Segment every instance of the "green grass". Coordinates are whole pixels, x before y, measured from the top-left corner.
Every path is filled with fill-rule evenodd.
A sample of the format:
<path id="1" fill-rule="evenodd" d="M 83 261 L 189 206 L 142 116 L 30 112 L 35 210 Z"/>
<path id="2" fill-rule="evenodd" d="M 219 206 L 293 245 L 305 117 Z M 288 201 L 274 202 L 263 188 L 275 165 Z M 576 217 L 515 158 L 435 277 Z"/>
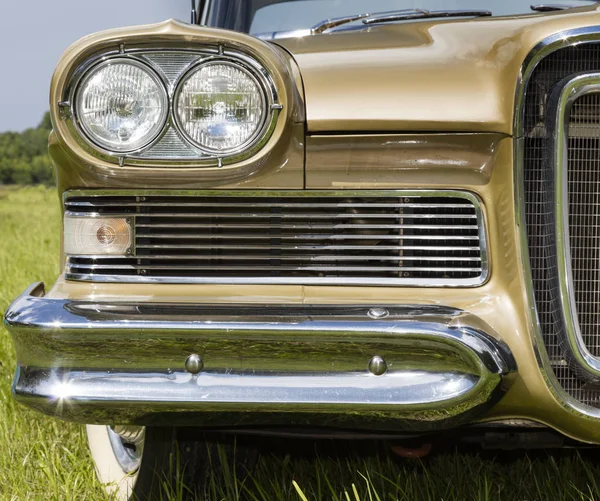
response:
<path id="1" fill-rule="evenodd" d="M 15 403 L 10 394 L 10 387 L 15 367 L 14 349 L 8 333 L 2 327 L 0 337 L 0 457 L 0 500 L 97 500 L 104 499 L 101 487 L 96 481 L 87 450 L 83 427 L 52 419 L 29 410 Z M 4 312 L 9 304 L 32 282 L 41 280 L 51 285 L 58 274 L 59 230 L 59 212 L 58 197 L 55 190 L 39 187 L 33 187 L 20 189 L 0 187 L 0 312 Z"/>
<path id="2" fill-rule="evenodd" d="M 458 452 L 451 448 L 423 460 L 399 460 L 382 451 L 369 449 L 361 454 L 332 454 L 324 443 L 317 454 L 295 449 L 290 453 L 264 454 L 248 478 L 235 480 L 227 468 L 221 468 L 206 486 L 206 501 L 247 499 L 256 501 L 299 500 L 371 501 L 410 500 L 454 501 L 477 500 L 541 501 L 554 500 L 600 500 L 600 461 L 594 461 L 590 454 L 581 455 L 574 451 L 528 455 L 516 452 L 498 455 Z M 10 396 L 10 386 L 15 365 L 13 346 L 8 335 L 2 328 L 0 337 L 0 500 L 105 500 L 106 496 L 94 475 L 82 427 L 40 415 L 16 404 Z M 0 312 L 4 311 L 10 302 L 31 282 L 42 280 L 50 285 L 58 274 L 59 214 L 57 197 L 53 190 L 39 187 L 16 189 L 0 188 Z"/>

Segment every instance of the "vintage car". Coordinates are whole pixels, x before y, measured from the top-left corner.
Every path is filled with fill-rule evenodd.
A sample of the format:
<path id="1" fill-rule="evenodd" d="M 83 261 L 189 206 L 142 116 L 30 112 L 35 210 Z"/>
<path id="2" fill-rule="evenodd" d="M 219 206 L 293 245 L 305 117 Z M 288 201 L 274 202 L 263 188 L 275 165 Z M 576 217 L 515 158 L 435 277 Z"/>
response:
<path id="1" fill-rule="evenodd" d="M 178 464 L 201 469 L 213 451 L 207 430 L 222 436 L 379 437 L 400 445 L 426 443 L 445 433 L 500 447 L 600 444 L 600 7 L 593 1 L 534 4 L 521 0 L 487 2 L 436 0 L 430 2 L 293 0 L 216 0 L 200 3 L 190 24 L 170 20 L 159 24 L 108 31 L 86 37 L 65 51 L 52 81 L 50 102 L 53 125 L 49 148 L 63 211 L 62 275 L 50 289 L 36 283 L 11 305 L 4 320 L 15 342 L 18 365 L 12 390 L 19 402 L 47 414 L 88 425 L 89 446 L 101 479 L 119 499 L 160 497 L 157 478 L 173 450 L 181 454 Z"/>

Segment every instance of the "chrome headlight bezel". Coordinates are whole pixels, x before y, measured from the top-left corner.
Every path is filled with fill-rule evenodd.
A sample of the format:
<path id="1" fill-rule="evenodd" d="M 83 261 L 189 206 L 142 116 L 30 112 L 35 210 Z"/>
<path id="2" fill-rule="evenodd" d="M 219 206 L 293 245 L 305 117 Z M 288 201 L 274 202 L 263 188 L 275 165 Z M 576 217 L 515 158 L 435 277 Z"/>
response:
<path id="1" fill-rule="evenodd" d="M 60 114 L 72 136 L 87 153 L 101 160 L 123 166 L 139 167 L 216 168 L 237 164 L 258 154 L 271 138 L 277 126 L 279 118 L 284 107 L 279 100 L 280 94 L 271 73 L 264 64 L 253 56 L 239 50 L 219 47 L 184 48 L 170 47 L 126 48 L 121 46 L 119 50 L 106 51 L 90 57 L 77 66 L 66 83 L 63 101 L 58 103 Z M 137 150 L 124 152 L 110 151 L 89 138 L 83 129 L 77 117 L 76 93 L 83 78 L 98 66 L 119 58 L 141 65 L 158 76 L 168 96 L 168 113 L 164 126 L 159 134 L 151 141 Z M 177 123 L 175 94 L 186 75 L 202 64 L 208 64 L 214 62 L 221 62 L 235 65 L 242 68 L 258 81 L 265 100 L 265 113 L 262 125 L 251 139 L 235 150 L 220 153 L 201 148 L 189 141 Z M 164 56 L 189 58 L 190 62 L 181 68 L 176 76 L 171 75 L 169 68 L 162 67 L 158 59 Z M 163 155 L 163 144 L 176 135 L 187 150 L 185 155 Z"/>
<path id="2" fill-rule="evenodd" d="M 243 64 L 241 60 L 220 56 L 207 58 L 193 65 L 179 77 L 173 94 L 171 112 L 175 124 L 183 138 L 193 147 L 207 154 L 224 158 L 237 155 L 252 148 L 264 138 L 269 125 L 269 115 L 272 110 L 273 102 L 273 93 L 268 91 L 269 84 L 264 74 L 247 64 Z M 260 124 L 252 135 L 245 141 L 236 147 L 223 150 L 212 149 L 197 142 L 188 134 L 181 120 L 178 110 L 179 99 L 186 83 L 198 71 L 205 67 L 217 65 L 230 66 L 243 72 L 255 82 L 261 94 L 261 104 L 263 108 L 263 115 Z"/>
<path id="3" fill-rule="evenodd" d="M 73 84 L 70 93 L 70 100 L 72 120 L 74 127 L 83 140 L 100 153 L 112 157 L 120 158 L 141 152 L 151 146 L 164 134 L 169 122 L 171 104 L 167 84 L 164 79 L 152 66 L 137 58 L 120 55 L 103 57 L 82 70 Z M 158 123 L 146 140 L 132 148 L 114 149 L 110 148 L 100 140 L 94 137 L 94 135 L 80 118 L 79 103 L 79 97 L 85 85 L 95 75 L 104 68 L 110 65 L 120 63 L 127 64 L 138 68 L 144 71 L 156 85 L 161 95 L 162 107 Z"/>

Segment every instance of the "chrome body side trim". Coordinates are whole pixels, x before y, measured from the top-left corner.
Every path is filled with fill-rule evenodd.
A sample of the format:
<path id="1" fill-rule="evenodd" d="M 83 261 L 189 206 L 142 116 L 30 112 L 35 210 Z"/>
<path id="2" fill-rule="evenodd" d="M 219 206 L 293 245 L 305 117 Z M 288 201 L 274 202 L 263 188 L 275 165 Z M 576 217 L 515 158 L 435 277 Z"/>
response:
<path id="1" fill-rule="evenodd" d="M 35 284 L 11 305 L 4 319 L 16 346 L 18 367 L 12 391 L 21 402 L 40 411 L 74 421 L 103 424 L 190 424 L 204 426 L 245 426 L 255 424 L 304 424 L 354 428 L 429 431 L 467 423 L 493 405 L 510 386 L 516 373 L 516 364 L 508 347 L 479 319 L 454 308 L 421 305 L 385 306 L 389 316 L 375 320 L 367 315 L 372 306 L 317 305 L 205 305 L 166 303 L 99 303 L 44 298 L 43 284 Z M 187 372 L 183 366 L 190 353 L 201 353 L 204 364 L 198 375 Z M 368 362 L 376 355 L 385 360 L 387 371 L 373 371 Z"/>
<path id="2" fill-rule="evenodd" d="M 530 53 L 522 65 L 516 89 L 514 128 L 514 179 L 516 224 L 520 239 L 520 258 L 523 275 L 524 291 L 526 298 L 529 329 L 533 336 L 533 344 L 541 374 L 556 400 L 569 412 L 581 419 L 588 419 L 592 425 L 597 426 L 600 419 L 600 409 L 583 404 L 571 396 L 563 389 L 554 372 L 544 342 L 536 307 L 530 263 L 526 221 L 524 186 L 524 121 L 526 90 L 529 80 L 540 61 L 555 51 L 574 45 L 590 43 L 600 43 L 600 25 L 559 32 L 541 41 Z"/>
<path id="3" fill-rule="evenodd" d="M 560 306 L 561 314 L 558 320 L 563 327 L 564 337 L 561 341 L 566 344 L 569 359 L 575 364 L 578 374 L 594 382 L 600 381 L 600 359 L 591 354 L 584 342 L 578 318 L 571 265 L 571 251 L 569 221 L 568 153 L 569 119 L 572 106 L 577 99 L 589 93 L 600 93 L 600 72 L 590 74 L 580 74 L 563 83 L 556 91 L 556 101 L 549 104 L 550 114 L 554 113 L 554 118 L 548 129 L 548 134 L 552 137 L 551 164 L 546 167 L 553 169 L 554 199 L 554 231 L 556 250 L 556 267 L 554 280 Z M 586 371 L 582 375 L 581 370 Z"/>
<path id="4" fill-rule="evenodd" d="M 450 190 L 318 190 L 288 191 L 263 190 L 250 192 L 241 190 L 216 191 L 150 190 L 74 190 L 63 193 L 63 202 L 66 206 L 73 197 L 94 197 L 127 196 L 145 197 L 158 196 L 176 196 L 181 199 L 186 196 L 251 197 L 289 197 L 294 203 L 301 204 L 303 199 L 309 197 L 399 197 L 458 198 L 467 200 L 472 204 L 475 214 L 473 226 L 477 226 L 477 245 L 480 252 L 480 274 L 473 278 L 394 278 L 326 276 L 316 277 L 280 277 L 268 276 L 247 278 L 243 277 L 211 277 L 171 276 L 155 277 L 143 275 L 108 274 L 100 275 L 79 273 L 72 270 L 71 261 L 79 256 L 67 256 L 65 275 L 66 280 L 97 282 L 122 283 L 173 283 L 186 284 L 193 283 L 216 284 L 284 284 L 307 285 L 347 285 L 437 287 L 476 287 L 485 284 L 489 279 L 491 271 L 489 259 L 485 216 L 481 201 L 477 195 L 466 191 Z M 415 241 L 427 242 L 427 235 L 423 236 L 403 237 L 415 245 Z M 140 215 L 139 211 L 126 216 L 134 219 L 133 227 L 135 228 L 135 219 Z M 102 258 L 94 265 L 98 269 L 102 269 Z M 100 214 L 87 212 L 86 217 L 100 216 Z M 83 215 L 76 212 L 67 211 L 71 216 Z M 451 239 L 462 239 L 458 236 Z M 141 201 L 138 206 L 145 204 Z"/>

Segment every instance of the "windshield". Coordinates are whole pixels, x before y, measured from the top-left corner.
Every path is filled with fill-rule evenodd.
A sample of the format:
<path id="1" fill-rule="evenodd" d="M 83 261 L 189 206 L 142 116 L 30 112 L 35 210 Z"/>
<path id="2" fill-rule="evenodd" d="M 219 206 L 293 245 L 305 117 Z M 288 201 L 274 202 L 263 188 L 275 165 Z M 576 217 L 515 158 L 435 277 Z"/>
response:
<path id="1" fill-rule="evenodd" d="M 527 13 L 532 13 L 531 5 L 584 6 L 597 3 L 591 0 L 491 0 L 486 1 L 476 0 L 213 0 L 209 13 L 208 20 L 209 25 L 246 32 L 255 35 L 271 32 L 283 32 L 308 29 L 327 19 L 350 16 L 365 13 L 375 13 L 405 9 L 450 10 L 490 10 L 494 16 L 498 16 Z"/>

